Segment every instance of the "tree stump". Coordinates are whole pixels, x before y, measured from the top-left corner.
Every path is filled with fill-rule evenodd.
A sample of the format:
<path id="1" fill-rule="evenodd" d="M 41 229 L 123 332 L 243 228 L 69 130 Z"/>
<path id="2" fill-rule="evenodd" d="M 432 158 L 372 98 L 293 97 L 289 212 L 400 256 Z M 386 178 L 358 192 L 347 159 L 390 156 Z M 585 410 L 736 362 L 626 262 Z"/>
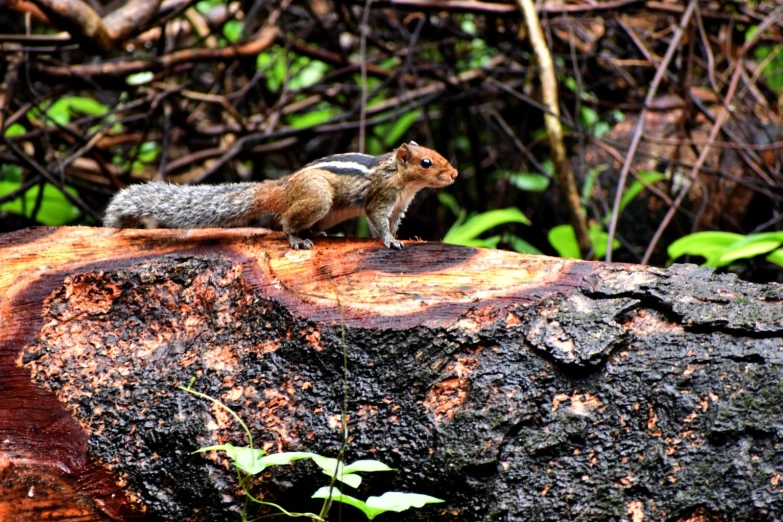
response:
<path id="1" fill-rule="evenodd" d="M 392 490 L 430 494 L 446 502 L 380 518 L 384 520 L 535 521 L 771 521 L 783 518 L 783 286 L 757 285 L 688 264 L 667 269 L 577 261 L 409 241 L 403 251 L 386 250 L 374 240 L 323 239 L 310 251 L 291 251 L 282 236 L 262 229 L 117 231 L 94 228 L 37 228 L 0 237 L 0 520 L 29 521 L 169 520 L 208 521 L 239 520 L 244 496 L 231 463 L 222 453 L 192 454 L 199 447 L 223 443 L 247 445 L 245 434 L 225 410 L 175 388 L 195 380 L 192 388 L 225 402 L 249 425 L 257 445 L 271 452 L 305 450 L 335 457 L 339 449 L 346 352 L 349 438 L 345 460 L 380 459 L 396 470 L 367 476 L 359 491 L 345 491 L 360 498 Z M 308 462 L 266 470 L 249 485 L 252 493 L 296 511 L 317 511 L 321 504 L 308 497 L 329 479 Z M 364 520 L 354 508 L 342 507 L 341 520 Z"/>

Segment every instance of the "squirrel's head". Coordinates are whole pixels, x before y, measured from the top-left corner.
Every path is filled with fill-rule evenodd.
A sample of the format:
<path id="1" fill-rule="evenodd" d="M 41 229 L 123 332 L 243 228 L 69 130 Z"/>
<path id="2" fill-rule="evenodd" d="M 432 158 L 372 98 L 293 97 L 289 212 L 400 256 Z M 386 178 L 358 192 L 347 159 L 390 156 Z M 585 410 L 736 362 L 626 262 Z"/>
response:
<path id="1" fill-rule="evenodd" d="M 415 142 L 411 141 L 400 146 L 395 153 L 396 160 L 406 181 L 418 183 L 423 187 L 441 188 L 450 184 L 456 179 L 458 172 L 445 158 L 435 151 L 419 145 Z"/>

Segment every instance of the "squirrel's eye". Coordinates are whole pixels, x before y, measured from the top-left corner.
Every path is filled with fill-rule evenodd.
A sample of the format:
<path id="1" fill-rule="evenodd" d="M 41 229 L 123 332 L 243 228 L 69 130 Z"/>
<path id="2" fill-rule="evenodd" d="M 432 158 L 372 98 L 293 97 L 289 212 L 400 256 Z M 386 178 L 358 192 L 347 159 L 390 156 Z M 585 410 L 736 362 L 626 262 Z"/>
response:
<path id="1" fill-rule="evenodd" d="M 432 165 L 432 161 L 430 159 L 426 158 L 425 158 L 421 160 L 421 166 L 424 168 L 428 168 Z"/>

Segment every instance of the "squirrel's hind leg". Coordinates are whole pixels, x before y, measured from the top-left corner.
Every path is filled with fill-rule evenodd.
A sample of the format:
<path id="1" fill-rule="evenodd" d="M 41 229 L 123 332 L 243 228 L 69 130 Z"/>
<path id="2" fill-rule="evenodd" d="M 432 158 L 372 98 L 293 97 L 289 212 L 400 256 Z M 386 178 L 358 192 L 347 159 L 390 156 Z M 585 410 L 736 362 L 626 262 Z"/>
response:
<path id="1" fill-rule="evenodd" d="M 331 187 L 325 179 L 312 179 L 300 180 L 292 179 L 289 186 L 289 195 L 293 196 L 290 206 L 284 211 L 280 219 L 284 233 L 292 249 L 309 249 L 313 247 L 313 242 L 308 239 L 303 239 L 297 234 L 311 228 L 328 214 L 332 206 Z"/>

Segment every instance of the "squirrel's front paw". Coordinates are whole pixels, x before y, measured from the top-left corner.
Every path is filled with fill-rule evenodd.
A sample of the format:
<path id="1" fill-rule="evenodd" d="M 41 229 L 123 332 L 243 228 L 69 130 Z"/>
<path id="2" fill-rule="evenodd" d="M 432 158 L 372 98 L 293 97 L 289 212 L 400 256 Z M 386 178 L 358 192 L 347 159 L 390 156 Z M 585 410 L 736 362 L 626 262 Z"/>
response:
<path id="1" fill-rule="evenodd" d="M 303 240 L 291 243 L 292 248 L 297 250 L 301 249 L 305 250 L 308 249 L 312 249 L 314 244 L 311 240 L 307 239 Z"/>
<path id="2" fill-rule="evenodd" d="M 288 235 L 287 238 L 292 249 L 298 250 L 301 249 L 311 249 L 313 246 L 313 242 L 308 239 L 302 239 L 297 236 L 292 235 Z"/>
<path id="3" fill-rule="evenodd" d="M 384 241 L 384 245 L 388 248 L 390 248 L 400 250 L 404 247 L 403 243 L 395 239 L 389 239 L 391 240 L 386 240 Z"/>

